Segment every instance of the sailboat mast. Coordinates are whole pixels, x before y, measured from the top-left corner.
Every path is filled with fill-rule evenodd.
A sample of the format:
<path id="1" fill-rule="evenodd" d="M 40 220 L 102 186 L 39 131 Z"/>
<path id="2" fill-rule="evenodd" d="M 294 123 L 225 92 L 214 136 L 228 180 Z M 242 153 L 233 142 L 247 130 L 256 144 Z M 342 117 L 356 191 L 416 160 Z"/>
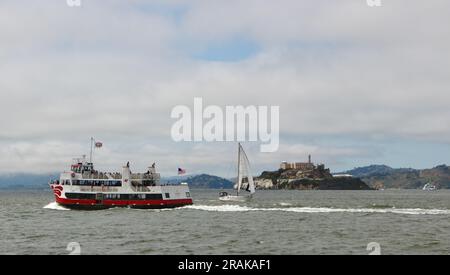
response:
<path id="1" fill-rule="evenodd" d="M 91 141 L 90 152 L 90 163 L 92 163 L 93 149 L 93 145 L 94 139 L 95 138 L 91 137 Z"/>
<path id="2" fill-rule="evenodd" d="M 241 156 L 240 158 L 241 150 L 241 145 L 239 142 L 238 147 L 238 168 L 237 185 L 237 196 L 239 196 L 240 186 L 241 182 L 240 181 L 240 168 Z"/>

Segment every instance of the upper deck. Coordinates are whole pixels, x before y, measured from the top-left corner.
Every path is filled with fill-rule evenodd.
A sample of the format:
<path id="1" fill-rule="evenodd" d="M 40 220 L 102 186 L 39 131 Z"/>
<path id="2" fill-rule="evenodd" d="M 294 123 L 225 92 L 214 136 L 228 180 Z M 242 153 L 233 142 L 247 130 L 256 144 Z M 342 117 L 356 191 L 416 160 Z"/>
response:
<path id="1" fill-rule="evenodd" d="M 111 184 L 120 180 L 122 182 L 129 182 L 133 185 L 154 186 L 160 184 L 160 174 L 156 172 L 155 164 L 148 168 L 147 172 L 143 173 L 132 173 L 128 164 L 123 167 L 122 173 L 116 172 L 103 172 L 95 170 L 93 163 L 84 161 L 77 160 L 76 164 L 72 164 L 70 172 L 63 172 L 60 177 L 61 181 L 70 181 L 70 184 L 79 185 L 88 185 L 91 183 L 96 184 L 98 180 L 106 185 Z"/>

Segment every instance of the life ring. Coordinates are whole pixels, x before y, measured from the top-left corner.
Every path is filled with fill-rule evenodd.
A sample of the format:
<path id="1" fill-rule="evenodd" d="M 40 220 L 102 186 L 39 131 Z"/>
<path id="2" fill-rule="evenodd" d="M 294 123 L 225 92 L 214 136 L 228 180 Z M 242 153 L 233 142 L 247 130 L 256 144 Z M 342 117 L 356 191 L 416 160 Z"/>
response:
<path id="1" fill-rule="evenodd" d="M 75 178 L 75 173 L 71 173 L 71 177 L 74 178 Z"/>

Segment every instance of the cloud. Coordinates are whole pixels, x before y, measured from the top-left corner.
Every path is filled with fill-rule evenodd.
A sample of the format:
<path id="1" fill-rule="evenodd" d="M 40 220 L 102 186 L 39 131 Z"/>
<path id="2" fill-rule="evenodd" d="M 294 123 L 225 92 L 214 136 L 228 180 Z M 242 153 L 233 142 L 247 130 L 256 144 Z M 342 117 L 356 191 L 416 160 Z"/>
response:
<path id="1" fill-rule="evenodd" d="M 281 109 L 281 132 L 283 144 L 279 152 L 271 157 L 258 156 L 254 163 L 258 168 L 287 159 L 301 158 L 310 151 L 331 165 L 344 168 L 346 158 L 363 158 L 381 153 L 376 151 L 381 140 L 416 140 L 446 146 L 450 143 L 449 104 L 450 71 L 450 30 L 444 27 L 450 23 L 446 12 L 450 7 L 449 1 L 387 1 L 382 8 L 369 8 L 364 1 L 313 1 L 285 0 L 275 2 L 247 1 L 149 1 L 84 0 L 82 8 L 68 8 L 64 1 L 41 1 L 5 0 L 0 3 L 0 131 L 2 172 L 35 169 L 39 171 L 60 169 L 68 155 L 86 152 L 85 140 L 97 136 L 112 147 L 102 160 L 105 168 L 120 166 L 125 159 L 136 159 L 136 165 L 144 169 L 149 161 L 143 152 L 161 160 L 161 164 L 192 163 L 196 170 L 214 171 L 231 144 L 177 144 L 170 141 L 170 110 L 177 105 L 192 105 L 194 96 L 202 96 L 206 105 L 279 105 Z M 332 146 L 314 141 L 314 137 L 337 137 L 350 140 L 359 139 L 369 141 L 366 149 L 338 143 Z M 135 144 L 128 147 L 119 144 Z"/>

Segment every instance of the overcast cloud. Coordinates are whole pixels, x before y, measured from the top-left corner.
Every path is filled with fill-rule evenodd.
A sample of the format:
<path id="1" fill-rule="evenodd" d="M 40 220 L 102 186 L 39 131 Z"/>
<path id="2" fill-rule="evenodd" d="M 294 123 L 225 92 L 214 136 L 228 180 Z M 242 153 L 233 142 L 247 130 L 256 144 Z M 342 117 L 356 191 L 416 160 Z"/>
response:
<path id="1" fill-rule="evenodd" d="M 315 161 L 324 163 L 336 171 L 373 163 L 383 163 L 396 166 L 430 167 L 450 160 L 450 146 L 450 28 L 450 2 L 445 0 L 384 0 L 381 8 L 369 8 L 364 0 L 320 1 L 284 0 L 279 1 L 235 0 L 161 1 L 83 0 L 81 8 L 69 8 L 64 0 L 0 0 L 0 148 L 0 173 L 25 172 L 47 173 L 67 168 L 72 157 L 88 153 L 91 135 L 104 142 L 105 147 L 96 153 L 97 164 L 101 169 L 116 170 L 129 159 L 137 170 L 157 161 L 162 174 L 173 175 L 180 166 L 193 173 L 205 172 L 233 176 L 229 169 L 235 159 L 235 143 L 176 143 L 171 140 L 170 130 L 174 120 L 170 118 L 171 109 L 179 104 L 192 106 L 194 97 L 203 96 L 205 105 L 280 105 L 281 141 L 280 150 L 273 154 L 260 154 L 258 144 L 246 144 L 255 172 L 277 167 L 280 161 L 305 160 L 311 152 Z"/>

